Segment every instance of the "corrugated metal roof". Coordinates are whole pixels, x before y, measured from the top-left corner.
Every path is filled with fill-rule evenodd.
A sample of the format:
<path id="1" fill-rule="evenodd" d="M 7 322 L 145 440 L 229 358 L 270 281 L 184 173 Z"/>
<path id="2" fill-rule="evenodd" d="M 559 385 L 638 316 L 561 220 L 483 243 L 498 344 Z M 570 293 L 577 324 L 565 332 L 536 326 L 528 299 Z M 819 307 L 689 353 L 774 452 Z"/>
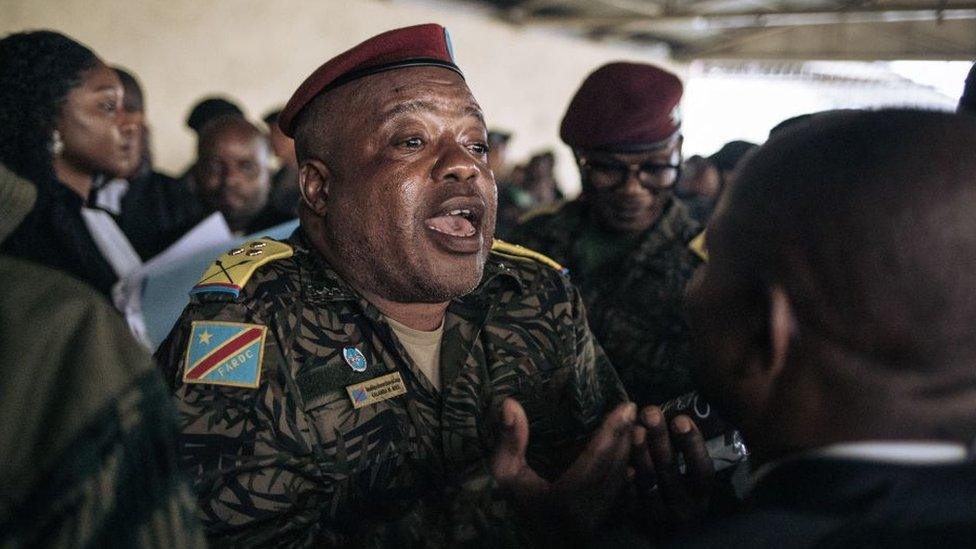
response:
<path id="1" fill-rule="evenodd" d="M 496 16 L 516 25 L 548 26 L 595 40 L 621 40 L 639 43 L 666 43 L 676 59 L 854 59 L 858 60 L 897 59 L 951 59 L 970 60 L 976 58 L 976 1 L 911 0 L 536 0 L 455 0 L 490 8 Z"/>

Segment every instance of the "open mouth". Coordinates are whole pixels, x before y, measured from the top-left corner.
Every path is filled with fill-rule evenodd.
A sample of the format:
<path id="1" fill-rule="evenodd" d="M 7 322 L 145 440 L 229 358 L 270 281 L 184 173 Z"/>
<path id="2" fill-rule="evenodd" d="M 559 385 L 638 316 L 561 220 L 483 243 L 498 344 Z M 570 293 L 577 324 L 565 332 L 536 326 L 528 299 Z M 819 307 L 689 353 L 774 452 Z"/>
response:
<path id="1" fill-rule="evenodd" d="M 460 200 L 454 199 L 444 204 L 438 213 L 424 220 L 427 228 L 435 232 L 457 238 L 469 238 L 475 236 L 478 232 L 483 214 L 484 207 L 477 201 L 469 199 Z"/>
<path id="2" fill-rule="evenodd" d="M 451 236 L 462 238 L 472 236 L 476 234 L 477 230 L 474 223 L 475 218 L 471 210 L 462 208 L 452 210 L 427 219 L 426 226 L 433 231 Z"/>
<path id="3" fill-rule="evenodd" d="M 480 234 L 485 208 L 481 201 L 471 198 L 455 198 L 444 202 L 434 214 L 424 220 L 424 224 L 436 245 L 448 252 L 466 254 L 480 252 L 482 245 Z"/>

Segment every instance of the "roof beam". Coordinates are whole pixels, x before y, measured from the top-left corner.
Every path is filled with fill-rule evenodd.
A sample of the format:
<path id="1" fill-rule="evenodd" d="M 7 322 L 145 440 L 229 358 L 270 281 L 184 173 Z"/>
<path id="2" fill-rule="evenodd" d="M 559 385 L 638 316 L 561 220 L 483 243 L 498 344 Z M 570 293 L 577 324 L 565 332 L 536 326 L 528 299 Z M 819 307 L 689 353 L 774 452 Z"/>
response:
<path id="1" fill-rule="evenodd" d="M 665 29 L 710 31 L 736 29 L 811 26 L 863 23 L 887 23 L 976 19 L 976 3 L 959 4 L 925 7 L 914 5 L 867 6 L 833 11 L 829 10 L 800 10 L 756 11 L 704 14 L 681 14 L 654 16 L 561 17 L 534 16 L 529 15 L 522 19 L 522 23 L 593 28 L 610 28 L 622 32 L 660 31 Z"/>

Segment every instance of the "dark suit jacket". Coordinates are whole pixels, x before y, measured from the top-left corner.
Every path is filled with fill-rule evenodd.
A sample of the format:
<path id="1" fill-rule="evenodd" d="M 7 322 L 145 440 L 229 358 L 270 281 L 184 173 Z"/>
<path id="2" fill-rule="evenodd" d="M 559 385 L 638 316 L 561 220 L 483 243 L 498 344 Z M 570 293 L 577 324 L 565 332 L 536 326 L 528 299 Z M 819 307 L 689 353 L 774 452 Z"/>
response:
<path id="1" fill-rule="evenodd" d="M 942 465 L 908 465 L 826 458 L 808 458 L 781 464 L 760 479 L 748 499 L 745 510 L 675 543 L 674 547 L 766 547 L 773 548 L 816 547 L 921 547 L 927 549 L 943 549 L 959 547 L 976 547 L 976 462 Z"/>
<path id="2" fill-rule="evenodd" d="M 129 188 L 121 203 L 121 213 L 115 217 L 120 227 L 142 259 L 147 260 L 158 254 L 185 234 L 208 214 L 208 210 L 192 192 L 186 180 L 176 180 L 158 172 L 150 172 L 144 176 L 130 181 Z"/>

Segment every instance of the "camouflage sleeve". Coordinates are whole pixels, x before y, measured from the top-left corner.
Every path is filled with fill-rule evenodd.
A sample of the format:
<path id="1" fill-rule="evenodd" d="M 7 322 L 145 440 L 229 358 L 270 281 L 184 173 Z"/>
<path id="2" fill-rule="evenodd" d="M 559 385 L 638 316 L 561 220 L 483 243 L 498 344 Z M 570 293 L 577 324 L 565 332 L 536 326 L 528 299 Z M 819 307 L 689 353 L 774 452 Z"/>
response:
<path id="1" fill-rule="evenodd" d="M 206 303 L 189 307 L 157 354 L 161 366 L 170 378 L 181 422 L 180 465 L 191 477 L 199 505 L 199 512 L 212 546 L 256 547 L 261 546 L 292 547 L 341 544 L 342 540 L 329 526 L 328 520 L 337 497 L 334 465 L 328 465 L 314 439 L 314 430 L 304 415 L 273 326 L 240 303 Z M 263 347 L 259 384 L 255 389 L 200 383 L 183 383 L 182 376 L 193 321 L 213 321 L 240 322 L 269 327 Z"/>
<path id="2" fill-rule="evenodd" d="M 576 383 L 580 391 L 590 393 L 590 397 L 581 399 L 582 402 L 591 404 L 583 407 L 582 416 L 589 432 L 597 428 L 605 415 L 618 405 L 629 400 L 623 385 L 602 348 L 593 335 L 588 325 L 585 308 L 580 292 L 575 286 L 570 286 L 569 292 L 572 304 L 576 347 L 575 351 L 576 361 L 575 373 L 577 377 Z"/>
<path id="3" fill-rule="evenodd" d="M 530 357 L 537 353 L 537 364 L 547 364 L 542 371 L 521 374 L 516 381 L 514 395 L 522 405 L 529 419 L 530 435 L 527 456 L 530 465 L 543 477 L 553 481 L 574 461 L 594 430 L 598 428 L 606 414 L 619 404 L 629 400 L 614 369 L 589 329 L 581 296 L 566 276 L 544 267 L 545 271 L 539 287 L 544 290 L 538 295 L 546 305 L 540 314 L 547 318 L 547 340 L 541 347 L 524 350 Z M 550 346 L 558 354 L 551 354 L 544 348 Z"/>

